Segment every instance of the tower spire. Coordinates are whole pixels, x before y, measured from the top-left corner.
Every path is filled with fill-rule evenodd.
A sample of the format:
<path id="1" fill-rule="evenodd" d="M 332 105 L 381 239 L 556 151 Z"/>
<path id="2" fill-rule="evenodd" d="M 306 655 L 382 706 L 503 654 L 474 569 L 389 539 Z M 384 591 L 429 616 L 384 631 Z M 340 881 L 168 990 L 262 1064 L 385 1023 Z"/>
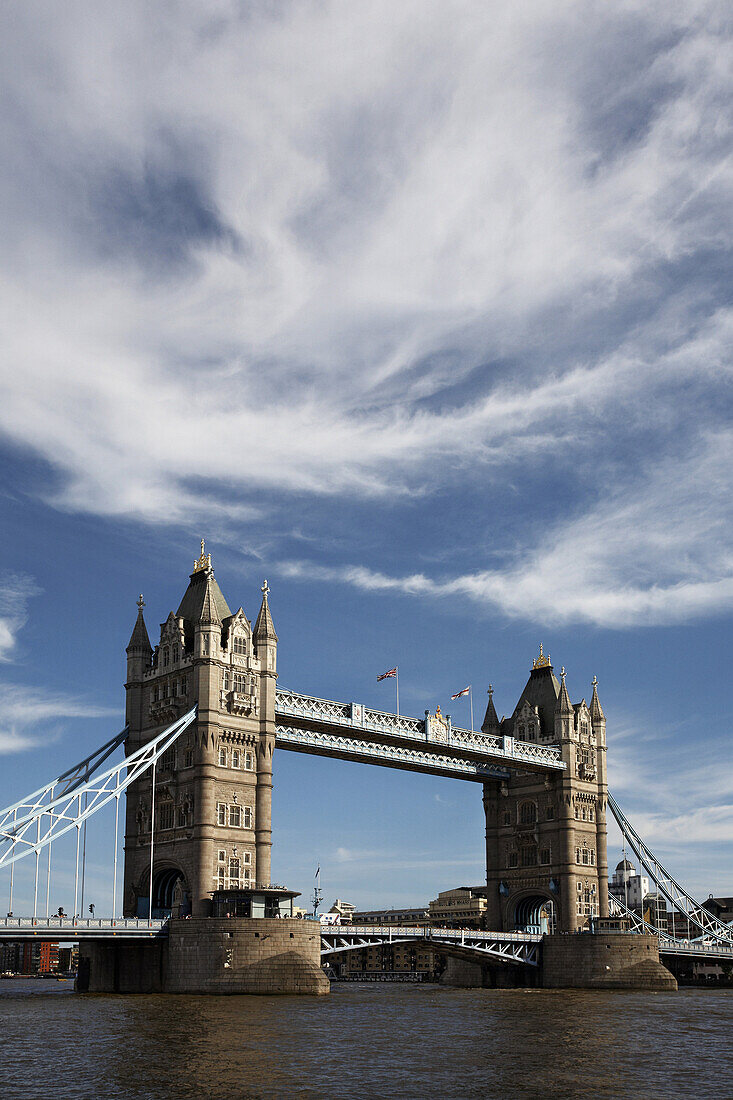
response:
<path id="1" fill-rule="evenodd" d="M 145 606 L 145 601 L 141 593 L 137 602 L 138 612 L 137 619 L 126 650 L 129 654 L 132 651 L 140 651 L 152 653 L 152 648 L 144 619 L 143 610 Z"/>
<path id="2" fill-rule="evenodd" d="M 597 676 L 594 675 L 592 682 L 593 691 L 589 710 L 590 710 L 591 719 L 594 723 L 600 720 L 605 720 L 605 716 L 600 703 L 597 690 L 598 682 Z"/>
<path id="3" fill-rule="evenodd" d="M 484 719 L 481 728 L 483 733 L 490 734 L 498 734 L 500 727 L 498 716 L 493 701 L 493 696 L 494 692 L 493 685 L 490 684 L 487 692 L 489 697 Z"/>
<path id="4" fill-rule="evenodd" d="M 566 685 L 566 671 L 564 666 L 561 667 L 561 688 L 556 707 L 556 713 L 561 716 L 574 716 L 574 711 L 569 696 Z"/>
<path id="5" fill-rule="evenodd" d="M 277 641 L 277 637 L 271 615 L 268 600 L 269 586 L 266 579 L 261 587 L 262 595 L 262 601 L 254 629 L 254 638 L 257 640 L 271 639 Z"/>

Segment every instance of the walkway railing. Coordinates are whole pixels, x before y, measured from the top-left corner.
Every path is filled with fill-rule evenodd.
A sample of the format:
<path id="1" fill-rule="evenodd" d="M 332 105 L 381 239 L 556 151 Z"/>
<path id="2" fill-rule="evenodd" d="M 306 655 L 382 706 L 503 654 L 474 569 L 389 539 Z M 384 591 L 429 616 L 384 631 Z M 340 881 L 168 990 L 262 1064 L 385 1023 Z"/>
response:
<path id="1" fill-rule="evenodd" d="M 308 725 L 309 731 L 334 732 L 338 728 L 358 734 L 412 741 L 441 748 L 445 751 L 465 751 L 495 762 L 514 766 L 525 764 L 535 767 L 540 764 L 543 769 L 562 771 L 566 767 L 561 758 L 559 748 L 553 745 L 542 745 L 450 726 L 436 735 L 425 720 L 375 710 L 358 703 L 343 703 L 305 695 L 278 687 L 276 694 L 276 718 L 284 726 L 282 719 L 296 719 Z"/>
<path id="2" fill-rule="evenodd" d="M 168 919 L 128 918 L 77 918 L 69 917 L 61 918 L 57 916 L 33 918 L 29 917 L 10 917 L 0 918 L 0 939 L 7 940 L 29 939 L 34 937 L 56 940 L 101 939 L 133 936 L 134 938 L 167 934 Z"/>

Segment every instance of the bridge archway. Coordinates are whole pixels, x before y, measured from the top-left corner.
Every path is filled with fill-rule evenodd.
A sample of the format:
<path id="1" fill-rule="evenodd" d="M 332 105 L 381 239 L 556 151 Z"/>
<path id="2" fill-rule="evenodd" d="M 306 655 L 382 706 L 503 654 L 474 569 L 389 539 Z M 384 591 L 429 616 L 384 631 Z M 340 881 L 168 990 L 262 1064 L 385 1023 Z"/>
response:
<path id="1" fill-rule="evenodd" d="M 153 878 L 152 903 L 152 912 L 151 916 L 155 919 L 170 916 L 175 906 L 182 916 L 191 911 L 190 892 L 183 872 L 178 868 L 169 866 L 155 871 Z"/>
<path id="2" fill-rule="evenodd" d="M 543 894 L 528 894 L 514 901 L 513 910 L 513 930 L 542 934 L 553 934 L 557 928 L 557 909 L 555 900 Z"/>

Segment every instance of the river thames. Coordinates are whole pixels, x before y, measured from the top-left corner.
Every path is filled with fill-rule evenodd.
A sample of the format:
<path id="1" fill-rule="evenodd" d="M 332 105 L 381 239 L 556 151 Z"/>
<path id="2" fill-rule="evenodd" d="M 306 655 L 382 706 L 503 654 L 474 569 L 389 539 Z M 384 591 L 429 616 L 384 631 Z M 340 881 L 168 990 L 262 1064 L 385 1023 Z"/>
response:
<path id="1" fill-rule="evenodd" d="M 35 980 L 0 981 L 0 1096 L 7 1100 L 192 1098 L 227 1100 L 258 1098 L 428 1098 L 634 1098 L 638 1100 L 733 1096 L 733 990 L 682 989 L 676 994 L 527 990 L 460 990 L 431 985 L 333 984 L 330 997 L 76 996 L 69 984 Z"/>

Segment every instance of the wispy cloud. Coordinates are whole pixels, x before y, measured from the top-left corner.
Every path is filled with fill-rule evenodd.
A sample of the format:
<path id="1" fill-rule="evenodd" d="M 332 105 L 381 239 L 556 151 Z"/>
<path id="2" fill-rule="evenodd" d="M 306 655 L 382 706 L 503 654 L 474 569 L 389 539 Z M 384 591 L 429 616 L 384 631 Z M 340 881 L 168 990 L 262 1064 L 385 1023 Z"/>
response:
<path id="1" fill-rule="evenodd" d="M 0 661 L 6 661 L 10 659 L 15 648 L 18 633 L 27 620 L 27 604 L 29 599 L 40 592 L 32 578 L 21 575 L 6 574 L 0 585 Z"/>
<path id="2" fill-rule="evenodd" d="M 435 596 L 457 592 L 513 615 L 609 623 L 672 622 L 731 606 L 733 579 L 721 543 L 731 530 L 725 495 L 728 467 L 719 460 L 712 484 L 701 479 L 727 445 L 731 320 L 726 293 L 731 254 L 730 60 L 724 5 L 716 2 L 580 7 L 572 1 L 494 8 L 455 0 L 436 6 L 371 0 L 356 7 L 310 4 L 179 5 L 175 12 L 134 4 L 125 12 L 46 6 L 44 20 L 20 10 L 8 29 L 0 133 L 15 155 L 0 178 L 0 198 L 8 217 L 0 277 L 5 353 L 0 431 L 8 441 L 41 457 L 55 473 L 38 491 L 57 507 L 159 523 L 228 524 L 233 544 L 249 522 L 276 536 L 296 497 L 358 499 L 375 508 L 458 484 L 469 509 L 482 509 L 487 485 L 516 485 L 515 509 L 526 518 L 513 563 L 452 578 L 394 577 L 344 565 L 330 573 L 365 587 L 395 587 Z M 545 503 L 535 481 L 540 466 L 545 476 L 574 485 L 540 539 L 537 527 Z M 49 74 L 38 82 L 16 79 L 20 69 Z"/>
<path id="3" fill-rule="evenodd" d="M 69 719 L 86 719 L 119 716 L 119 710 L 97 705 L 87 699 L 62 693 L 50 692 L 46 689 L 5 684 L 0 684 L 0 754 L 14 753 L 45 744 L 58 738 Z"/>

